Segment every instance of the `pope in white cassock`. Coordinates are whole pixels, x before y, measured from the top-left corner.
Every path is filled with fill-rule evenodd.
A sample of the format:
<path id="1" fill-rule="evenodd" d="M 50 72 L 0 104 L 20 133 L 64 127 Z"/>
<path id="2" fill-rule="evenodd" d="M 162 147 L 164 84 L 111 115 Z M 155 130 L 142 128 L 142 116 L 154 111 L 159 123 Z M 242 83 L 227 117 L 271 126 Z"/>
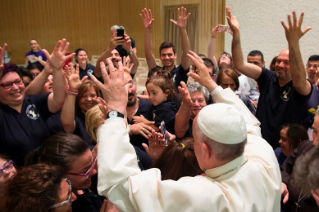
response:
<path id="1" fill-rule="evenodd" d="M 242 212 L 255 211 L 280 212 L 281 185 L 281 178 L 278 164 L 272 148 L 261 136 L 259 127 L 260 123 L 251 113 L 239 98 L 229 89 L 222 90 L 209 76 L 208 72 L 201 59 L 192 51 L 188 55 L 199 69 L 198 74 L 190 73 L 188 74 L 209 90 L 215 103 L 202 109 L 198 116 L 194 121 L 193 133 L 194 137 L 194 150 L 201 169 L 205 171 L 206 176 L 184 177 L 177 181 L 169 180 L 162 181 L 160 171 L 156 168 L 141 172 L 138 166 L 135 151 L 129 140 L 129 135 L 122 114 L 124 114 L 127 103 L 127 92 L 125 88 L 122 66 L 120 62 L 118 72 L 114 68 L 110 59 L 106 59 L 111 75 L 106 74 L 105 65 L 101 64 L 105 85 L 92 78 L 103 92 L 107 106 L 100 106 L 108 118 L 103 125 L 99 127 L 97 134 L 98 138 L 98 190 L 100 194 L 106 196 L 120 211 L 143 211 L 147 212 L 156 211 L 238 211 Z"/>

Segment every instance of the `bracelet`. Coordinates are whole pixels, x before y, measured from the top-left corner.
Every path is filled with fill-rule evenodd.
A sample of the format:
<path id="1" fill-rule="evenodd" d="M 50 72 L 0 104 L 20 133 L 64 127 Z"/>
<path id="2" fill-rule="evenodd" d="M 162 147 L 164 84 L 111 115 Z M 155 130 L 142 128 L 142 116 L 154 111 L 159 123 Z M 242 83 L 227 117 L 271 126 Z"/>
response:
<path id="1" fill-rule="evenodd" d="M 212 33 L 211 36 L 212 38 L 216 38 L 216 35 L 215 37 Z"/>
<path id="2" fill-rule="evenodd" d="M 71 90 L 67 88 L 66 90 L 66 94 L 73 95 L 73 96 L 77 96 L 78 95 L 78 91 L 76 90 Z"/>

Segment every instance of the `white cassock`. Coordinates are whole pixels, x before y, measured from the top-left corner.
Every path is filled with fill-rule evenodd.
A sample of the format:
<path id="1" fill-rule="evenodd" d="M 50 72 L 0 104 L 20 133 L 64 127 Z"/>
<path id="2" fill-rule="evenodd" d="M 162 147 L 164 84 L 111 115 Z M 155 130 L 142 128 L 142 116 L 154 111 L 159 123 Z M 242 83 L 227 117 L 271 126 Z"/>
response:
<path id="1" fill-rule="evenodd" d="M 280 211 L 281 190 L 281 177 L 277 160 L 271 147 L 261 136 L 259 122 L 251 113 L 239 98 L 229 89 L 224 90 L 219 87 L 212 92 L 214 102 L 232 105 L 243 115 L 247 128 L 247 144 L 243 155 L 224 165 L 216 168 L 204 171 L 207 176 L 183 177 L 177 181 L 169 180 L 161 181 L 161 172 L 157 169 L 151 169 L 141 172 L 138 166 L 135 152 L 132 146 L 129 142 L 129 137 L 123 118 L 117 118 L 108 119 L 98 130 L 98 188 L 99 194 L 106 196 L 119 210 L 132 212 L 137 211 L 153 212 L 154 211 L 184 212 L 205 211 L 224 212 L 229 211 L 248 212 L 252 211 L 257 212 L 276 212 Z M 218 175 L 229 172 L 221 176 Z"/>

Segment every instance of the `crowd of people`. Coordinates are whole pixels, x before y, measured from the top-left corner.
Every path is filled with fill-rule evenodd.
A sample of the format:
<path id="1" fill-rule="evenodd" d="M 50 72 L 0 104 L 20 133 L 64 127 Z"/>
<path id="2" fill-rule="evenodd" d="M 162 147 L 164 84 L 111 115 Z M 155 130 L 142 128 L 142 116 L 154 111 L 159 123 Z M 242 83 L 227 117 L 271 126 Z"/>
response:
<path id="1" fill-rule="evenodd" d="M 304 66 L 298 42 L 310 28 L 302 29 L 303 12 L 298 19 L 294 11 L 288 17 L 288 24 L 282 21 L 289 49 L 283 49 L 271 62 L 268 70 L 265 66 L 264 56 L 260 50 L 251 50 L 246 61 L 242 52 L 239 23 L 226 6 L 226 14 L 229 27 L 225 28 L 219 24 L 213 28 L 208 47 L 207 56 L 191 51 L 186 29 L 189 14 L 183 6 L 178 9 L 176 20 L 170 20 L 179 30 L 182 52 L 180 65 L 174 66 L 177 55 L 174 45 L 166 40 L 158 47 L 163 68 L 156 64 L 152 45 L 151 34 L 154 21 L 151 10 L 143 9 L 140 15 L 144 29 L 144 52 L 149 72 L 144 95 L 137 94 L 134 80 L 139 64 L 134 40 L 128 35 L 122 26 L 112 25 L 110 42 L 95 64 L 89 64 L 87 52 L 80 47 L 73 53 L 68 52 L 69 43 L 64 39 L 58 40 L 51 54 L 40 46 L 34 38 L 30 42 L 31 50 L 25 54 L 25 67 L 19 67 L 14 64 L 4 64 L 4 54 L 7 48 L 7 44 L 0 48 L 0 114 L 1 118 L 0 153 L 0 211 L 210 211 L 284 211 L 319 211 L 319 141 L 319 55 L 312 55 Z M 216 59 L 216 37 L 224 31 L 232 35 L 232 53 L 224 52 Z M 196 82 L 187 83 L 189 76 Z M 73 56 L 77 64 L 70 62 Z"/>

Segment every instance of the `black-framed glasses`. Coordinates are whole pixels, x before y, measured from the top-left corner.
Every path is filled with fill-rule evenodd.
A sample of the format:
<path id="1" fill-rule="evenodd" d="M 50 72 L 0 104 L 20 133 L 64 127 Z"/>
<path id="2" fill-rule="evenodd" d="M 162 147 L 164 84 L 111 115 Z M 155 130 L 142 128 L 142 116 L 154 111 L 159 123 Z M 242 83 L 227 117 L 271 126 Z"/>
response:
<path id="1" fill-rule="evenodd" d="M 67 173 L 67 174 L 80 176 L 84 176 L 86 180 L 87 178 L 88 180 L 89 175 L 93 169 L 96 163 L 97 159 L 97 155 L 96 153 L 92 153 L 95 157 L 93 162 L 91 166 L 87 171 L 86 173 Z"/>
<path id="2" fill-rule="evenodd" d="M 10 171 L 13 167 L 13 161 L 11 160 L 7 162 L 6 162 L 0 170 L 0 179 L 3 175 L 3 171 Z"/>
<path id="3" fill-rule="evenodd" d="M 51 209 L 59 207 L 68 203 L 71 205 L 72 191 L 72 187 L 71 182 L 69 178 L 65 178 L 65 179 L 68 184 L 70 189 L 69 191 L 69 195 L 68 199 L 62 202 L 52 205 L 50 208 Z"/>
<path id="4" fill-rule="evenodd" d="M 5 89 L 11 89 L 13 85 L 13 84 L 17 85 L 17 86 L 22 84 L 23 82 L 22 78 L 20 78 L 16 79 L 16 80 L 12 82 L 8 82 L 2 83 L 0 85 L 1 86 Z"/>

